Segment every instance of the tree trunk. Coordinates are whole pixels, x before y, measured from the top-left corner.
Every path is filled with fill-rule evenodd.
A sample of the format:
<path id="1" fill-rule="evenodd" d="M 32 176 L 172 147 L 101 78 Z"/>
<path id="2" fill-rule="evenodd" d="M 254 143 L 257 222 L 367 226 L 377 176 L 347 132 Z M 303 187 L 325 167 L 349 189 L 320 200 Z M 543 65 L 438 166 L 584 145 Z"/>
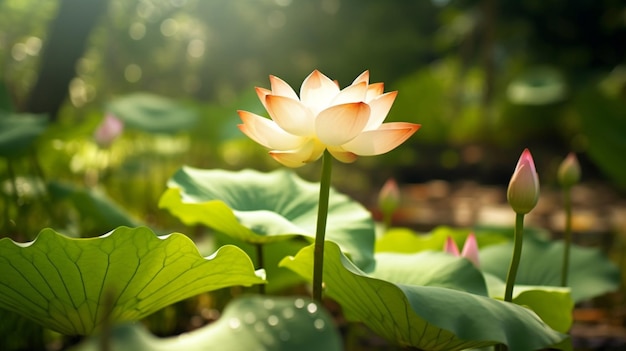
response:
<path id="1" fill-rule="evenodd" d="M 69 82 L 74 78 L 76 64 L 83 54 L 90 34 L 99 17 L 106 8 L 107 0 L 61 0 L 57 16 L 50 25 L 48 38 L 46 40 L 37 81 L 24 107 L 25 112 L 40 113 L 48 113 L 52 121 L 56 119 L 58 111 L 68 95 Z"/>

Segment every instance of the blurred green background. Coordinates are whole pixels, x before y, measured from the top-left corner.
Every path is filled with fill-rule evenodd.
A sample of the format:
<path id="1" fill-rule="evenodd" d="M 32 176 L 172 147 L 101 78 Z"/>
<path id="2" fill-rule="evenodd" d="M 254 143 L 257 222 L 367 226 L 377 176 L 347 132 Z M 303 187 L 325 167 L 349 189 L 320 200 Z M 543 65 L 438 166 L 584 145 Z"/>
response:
<path id="1" fill-rule="evenodd" d="M 298 91 L 303 78 L 316 68 L 345 86 L 367 68 L 372 82 L 385 81 L 387 91 L 400 90 L 388 119 L 421 123 L 423 128 L 404 145 L 384 156 L 359 159 L 353 166 L 338 165 L 334 182 L 339 189 L 366 200 L 391 175 L 403 182 L 470 179 L 489 184 L 506 184 L 521 150 L 527 146 L 533 151 L 543 183 L 553 184 L 556 167 L 569 150 L 578 153 L 587 179 L 607 180 L 617 189 L 626 190 L 626 6 L 623 1 L 451 0 L 378 1 L 372 0 L 208 0 L 1 0 L 0 5 L 0 79 L 3 84 L 0 152 L 6 162 L 0 164 L 5 199 L 18 198 L 21 207 L 40 206 L 35 199 L 42 178 L 60 182 L 49 189 L 54 201 L 85 197 L 101 199 L 108 194 L 121 208 L 112 209 L 145 223 L 168 224 L 155 206 L 169 176 L 183 164 L 208 168 L 268 170 L 279 166 L 262 149 L 237 131 L 237 108 L 265 114 L 253 86 L 269 87 L 269 74 L 283 78 Z M 125 121 L 124 134 L 109 146 L 95 144 L 93 132 L 108 112 Z M 298 170 L 306 179 L 317 180 L 319 164 Z M 71 226 L 67 213 L 55 205 L 49 212 Z M 83 223 L 81 231 L 97 233 L 101 228 Z M 27 234 L 47 222 L 25 221 L 33 224 Z M 5 204 L 6 219 L 15 217 Z"/>
<path id="2" fill-rule="evenodd" d="M 482 184 L 506 186 L 523 147 L 532 149 L 543 186 L 554 186 L 557 166 L 569 151 L 576 152 L 583 166 L 583 180 L 607 183 L 621 196 L 626 190 L 626 3 L 622 0 L 115 0 L 0 0 L 0 235 L 22 241 L 33 239 L 43 227 L 51 227 L 69 235 L 86 237 L 100 235 L 120 225 L 145 224 L 164 234 L 177 229 L 193 237 L 197 235 L 156 206 L 168 180 L 183 165 L 206 168 L 271 170 L 280 167 L 263 148 L 239 133 L 237 109 L 265 114 L 253 87 L 269 87 L 269 74 L 281 77 L 298 90 L 303 79 L 316 68 L 345 87 L 364 70 L 370 70 L 372 82 L 385 82 L 386 91 L 400 90 L 388 120 L 421 123 L 423 128 L 399 148 L 383 156 L 361 158 L 349 166 L 335 162 L 333 185 L 369 206 L 383 182 L 393 176 L 402 184 L 439 179 L 450 181 L 473 180 Z M 76 340 L 63 341 L 18 316 L 1 317 L 0 335 L 31 335 L 3 340 L 2 349 L 27 349 L 34 345 L 57 349 Z M 124 121 L 124 133 L 108 143 L 98 143 L 93 134 L 108 113 Z M 168 318 L 169 309 L 154 317 L 152 331 L 162 336 L 190 329 L 184 319 Z M 315 181 L 319 178 L 320 162 L 298 169 L 300 176 Z"/>

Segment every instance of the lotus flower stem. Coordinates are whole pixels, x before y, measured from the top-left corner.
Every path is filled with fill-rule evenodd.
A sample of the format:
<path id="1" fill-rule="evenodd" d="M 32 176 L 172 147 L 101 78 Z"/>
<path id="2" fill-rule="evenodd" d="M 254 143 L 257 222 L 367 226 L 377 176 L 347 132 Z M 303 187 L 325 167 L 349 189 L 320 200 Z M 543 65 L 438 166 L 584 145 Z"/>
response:
<path id="1" fill-rule="evenodd" d="M 507 276 L 504 300 L 510 302 L 512 301 L 513 294 L 513 290 L 521 256 L 523 240 L 524 220 L 524 214 L 518 213 L 517 212 L 515 221 L 514 242 L 514 249 L 513 254 Z"/>
<path id="2" fill-rule="evenodd" d="M 561 276 L 561 286 L 565 287 L 568 283 L 569 260 L 570 258 L 570 250 L 572 238 L 572 215 L 571 192 L 571 187 L 569 187 L 564 189 L 564 199 L 565 219 L 564 242 L 564 248 L 562 269 Z"/>
<path id="3" fill-rule="evenodd" d="M 261 243 L 260 243 L 255 244 L 255 245 L 257 260 L 257 265 L 258 269 L 264 269 L 265 267 L 263 248 L 263 244 Z M 259 294 L 264 295 L 265 295 L 266 291 L 265 290 L 265 284 L 259 284 Z"/>
<path id="4" fill-rule="evenodd" d="M 320 186 L 315 242 L 314 253 L 313 282 L 313 299 L 321 303 L 322 299 L 323 267 L 325 234 L 329 203 L 329 197 L 332 167 L 332 155 L 325 149 L 322 159 L 322 172 Z"/>
<path id="5" fill-rule="evenodd" d="M 564 196 L 565 223 L 564 240 L 565 243 L 564 248 L 561 281 L 562 286 L 567 286 L 569 266 L 571 239 L 572 215 L 571 190 L 574 185 L 580 181 L 581 173 L 580 165 L 575 154 L 570 152 L 560 165 L 557 174 L 557 179 L 562 187 Z"/>

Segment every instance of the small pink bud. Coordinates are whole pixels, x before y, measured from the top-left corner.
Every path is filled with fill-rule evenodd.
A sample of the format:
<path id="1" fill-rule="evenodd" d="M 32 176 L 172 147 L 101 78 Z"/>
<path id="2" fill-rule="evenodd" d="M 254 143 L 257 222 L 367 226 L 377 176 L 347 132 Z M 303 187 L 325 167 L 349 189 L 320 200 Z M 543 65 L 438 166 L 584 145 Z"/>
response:
<path id="1" fill-rule="evenodd" d="M 379 208 L 382 212 L 386 214 L 392 214 L 399 205 L 400 201 L 400 193 L 397 182 L 393 178 L 389 178 L 384 184 L 379 193 L 378 200 L 378 204 Z"/>
<path id="2" fill-rule="evenodd" d="M 464 257 L 473 263 L 476 267 L 480 267 L 479 252 L 477 241 L 474 233 L 470 233 L 467 238 L 464 244 L 461 256 Z"/>
<path id="3" fill-rule="evenodd" d="M 109 113 L 107 114 L 94 133 L 94 138 L 97 144 L 101 147 L 109 147 L 114 140 L 123 132 L 124 127 L 124 123 L 113 115 Z"/>
<path id="4" fill-rule="evenodd" d="M 539 181 L 532 156 L 529 150 L 525 149 L 520 157 L 515 170 L 510 181 L 507 192 L 507 199 L 510 205 L 517 214 L 525 214 L 531 211 L 537 204 L 539 197 Z"/>
<path id="5" fill-rule="evenodd" d="M 557 175 L 558 180 L 561 186 L 565 188 L 569 188 L 579 182 L 581 176 L 581 172 L 580 165 L 576 156 L 574 153 L 569 153 L 565 159 L 562 162 L 559 167 Z"/>
<path id="6" fill-rule="evenodd" d="M 446 252 L 458 257 L 460 255 L 458 247 L 454 240 L 453 241 L 452 237 L 448 236 L 444 245 L 444 252 Z"/>

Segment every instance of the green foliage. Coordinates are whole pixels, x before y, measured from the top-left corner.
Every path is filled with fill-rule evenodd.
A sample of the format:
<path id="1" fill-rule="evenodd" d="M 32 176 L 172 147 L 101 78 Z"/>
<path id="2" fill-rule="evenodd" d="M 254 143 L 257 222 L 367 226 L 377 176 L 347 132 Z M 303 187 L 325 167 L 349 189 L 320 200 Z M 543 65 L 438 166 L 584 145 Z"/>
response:
<path id="1" fill-rule="evenodd" d="M 461 229 L 444 226 L 440 226 L 433 229 L 431 232 L 422 234 L 407 228 L 392 228 L 377 239 L 375 248 L 377 252 L 415 253 L 427 250 L 441 251 L 448 236 L 454 239 L 458 247 L 463 247 L 465 241 L 470 231 L 469 229 Z M 483 228 L 475 231 L 478 245 L 481 248 L 486 246 L 505 242 L 509 240 L 509 236 L 501 231 Z"/>
<path id="2" fill-rule="evenodd" d="M 48 120 L 45 115 L 37 114 L 22 114 L 5 112 L 0 110 L 0 157 L 11 158 L 21 156 L 29 150 L 40 135 L 44 133 L 48 124 Z"/>
<path id="3" fill-rule="evenodd" d="M 170 189 L 163 195 L 160 206 L 167 209 L 188 225 L 202 224 L 240 240 L 254 244 L 268 243 L 291 238 L 295 235 L 313 240 L 315 233 L 319 185 L 305 181 L 291 171 L 281 169 L 268 173 L 264 173 L 252 170 L 244 170 L 236 172 L 221 170 L 206 170 L 184 167 L 176 173 L 168 183 L 168 188 L 180 188 L 180 196 L 176 195 L 176 190 Z M 373 263 L 374 224 L 369 212 L 362 206 L 348 197 L 331 189 L 327 230 L 326 237 L 338 243 L 358 267 L 365 268 Z"/>
<path id="4" fill-rule="evenodd" d="M 572 313 L 574 306 L 574 302 L 571 297 L 570 290 L 566 288 L 550 287 L 541 286 L 539 287 L 526 287 L 522 286 L 514 289 L 513 303 L 523 306 L 526 306 L 535 312 L 548 325 L 555 330 L 566 334 L 571 328 L 573 321 L 573 317 Z M 518 294 L 516 289 L 521 290 Z"/>
<path id="5" fill-rule="evenodd" d="M 414 141 L 434 144 L 468 142 L 484 136 L 482 132 L 489 126 L 490 121 L 484 117 L 484 113 L 481 109 L 481 83 L 484 78 L 482 73 L 479 69 L 465 70 L 457 59 L 449 57 L 419 69 L 417 72 L 403 77 L 393 84 L 393 88 L 399 91 L 398 97 L 390 114 L 390 120 L 399 120 L 420 123 L 424 126 L 419 132 L 419 137 Z"/>
<path id="6" fill-rule="evenodd" d="M 396 264 L 393 270 L 397 276 L 388 281 L 401 282 L 398 277 L 406 278 L 414 275 L 418 276 L 419 280 L 411 280 L 411 284 L 418 285 L 432 285 L 423 282 L 433 277 L 439 281 L 448 282 L 452 285 L 439 284 L 437 286 L 452 287 L 462 281 L 480 283 L 477 289 L 483 289 L 483 292 L 469 291 L 494 298 L 503 299 L 505 286 L 504 280 L 488 273 L 479 273 L 480 277 L 476 278 L 476 272 L 466 271 L 461 277 L 453 274 L 458 268 L 451 264 L 433 267 L 424 254 L 435 255 L 428 250 L 442 251 L 447 236 L 453 238 L 459 248 L 463 245 L 469 233 L 467 229 L 457 229 L 441 226 L 426 234 L 419 234 L 409 229 L 403 228 L 393 228 L 378 239 L 376 244 L 377 252 L 386 252 L 376 254 L 378 271 L 380 264 L 386 264 L 377 260 L 384 254 L 393 255 L 415 253 L 421 254 L 406 256 L 417 261 L 426 261 L 419 264 Z M 537 286 L 515 285 L 513 303 L 528 307 L 540 316 L 542 320 L 556 330 L 562 332 L 567 332 L 572 324 L 571 312 L 573 308 L 573 302 L 570 296 L 570 289 L 551 286 L 541 286 L 537 282 Z M 510 241 L 510 235 L 504 231 L 493 228 L 480 228 L 475 231 L 481 255 L 481 268 L 483 252 L 491 247 L 497 247 Z M 511 250 L 502 255 L 501 265 L 505 274 L 510 260 Z M 437 253 L 451 260 L 456 259 L 448 254 Z M 551 269 L 555 263 L 551 262 L 549 266 L 544 266 L 541 270 Z M 429 267 L 428 271 L 422 272 L 417 266 Z M 457 259 L 457 265 L 463 262 L 470 265 L 469 261 Z M 529 234 L 537 237 L 542 234 L 534 233 Z M 485 282 L 488 293 L 484 292 Z M 372 277 L 380 277 L 372 273 Z"/>
<path id="7" fill-rule="evenodd" d="M 139 221 L 131 216 L 126 210 L 122 208 L 111 199 L 101 190 L 94 188 L 83 188 L 75 186 L 69 183 L 53 182 L 48 184 L 48 190 L 52 198 L 58 204 L 67 201 L 71 204 L 70 208 L 74 209 L 79 213 L 81 220 L 81 228 L 84 232 L 93 233 L 109 231 L 117 227 L 122 226 L 135 227 L 141 225 Z"/>
<path id="8" fill-rule="evenodd" d="M 153 133 L 176 133 L 183 130 L 189 130 L 196 124 L 197 116 L 195 112 L 167 98 L 153 94 L 147 93 L 134 93 L 114 100 L 109 103 L 107 107 L 107 111 L 124 122 L 125 126 L 138 129 L 142 131 Z"/>
<path id="9" fill-rule="evenodd" d="M 581 124 L 581 133 L 587 140 L 587 155 L 610 177 L 612 181 L 622 189 L 626 189 L 626 167 L 623 156 L 626 152 L 626 139 L 623 134 L 626 129 L 626 105 L 623 100 L 618 97 L 611 97 L 604 94 L 596 88 L 588 88 L 580 92 L 575 101 L 574 107 Z"/>
<path id="10" fill-rule="evenodd" d="M 462 291 L 434 286 L 421 286 L 398 283 L 374 278 L 364 273 L 351 263 L 341 252 L 338 246 L 328 240 L 326 247 L 324 271 L 326 294 L 340 303 L 347 318 L 363 322 L 376 333 L 401 345 L 430 350 L 463 350 L 469 348 L 483 347 L 500 343 L 507 345 L 509 350 L 533 350 L 552 346 L 562 342 L 568 337 L 551 329 L 531 311 L 517 305 Z M 312 279 L 313 246 L 307 246 L 294 257 L 286 258 L 282 264 L 308 279 Z M 414 269 L 431 269 L 422 265 Z M 560 349 L 568 349 L 562 346 L 554 346 Z"/>
<path id="11" fill-rule="evenodd" d="M 569 288 L 546 286 L 529 286 L 516 284 L 513 291 L 513 303 L 530 308 L 533 311 L 547 324 L 555 330 L 564 333 L 568 332 L 573 322 L 572 312 L 574 303 L 571 297 Z M 484 273 L 485 282 L 486 282 L 490 297 L 494 298 L 503 299 L 505 294 L 505 281 L 488 273 Z"/>
<path id="12" fill-rule="evenodd" d="M 175 350 L 196 351 L 217 349 L 225 351 L 257 350 L 286 351 L 298 350 L 307 351 L 315 351 L 319 350 L 338 351 L 342 350 L 340 337 L 333 325 L 333 321 L 323 308 L 310 300 L 302 298 L 276 298 L 253 296 L 238 299 L 229 304 L 218 321 L 202 328 L 170 338 L 157 339 L 139 325 L 124 325 L 114 329 L 109 341 L 112 348 L 119 351 L 164 351 Z M 96 351 L 101 349 L 102 342 L 100 338 L 94 338 L 71 350 L 76 351 Z"/>
<path id="13" fill-rule="evenodd" d="M 168 305 L 200 293 L 234 285 L 261 284 L 265 281 L 256 275 L 249 258 L 239 249 L 233 246 L 222 247 L 213 255 L 207 258 L 200 256 L 194 243 L 181 233 L 158 238 L 150 229 L 140 227 L 135 229 L 120 227 L 112 232 L 97 238 L 85 239 L 71 239 L 48 229 L 43 230 L 33 243 L 19 244 L 7 238 L 0 239 L 0 269 L 3 273 L 0 277 L 0 307 L 17 312 L 32 319 L 46 327 L 68 335 L 90 334 L 99 329 L 103 323 L 115 323 L 138 320 Z"/>
<path id="14" fill-rule="evenodd" d="M 597 249 L 581 247 L 576 245 L 572 245 L 569 272 L 569 285 L 571 289 L 571 295 L 574 302 L 580 302 L 618 289 L 620 277 L 618 268 L 603 254 Z M 515 284 L 535 286 L 550 286 L 555 287 L 560 286 L 562 261 L 564 246 L 562 241 L 549 241 L 530 235 L 525 235 L 524 240 L 521 260 Z M 503 280 L 506 279 L 507 270 L 511 255 L 513 244 L 511 242 L 487 247 L 480 250 L 481 268 L 486 272 L 492 274 Z"/>
<path id="15" fill-rule="evenodd" d="M 416 254 L 381 253 L 375 254 L 376 262 L 375 270 L 367 273 L 372 277 L 398 284 L 421 286 L 437 286 L 464 291 L 474 294 L 487 296 L 486 285 L 481 272 L 468 260 L 454 256 L 444 252 L 430 251 L 423 251 Z"/>

